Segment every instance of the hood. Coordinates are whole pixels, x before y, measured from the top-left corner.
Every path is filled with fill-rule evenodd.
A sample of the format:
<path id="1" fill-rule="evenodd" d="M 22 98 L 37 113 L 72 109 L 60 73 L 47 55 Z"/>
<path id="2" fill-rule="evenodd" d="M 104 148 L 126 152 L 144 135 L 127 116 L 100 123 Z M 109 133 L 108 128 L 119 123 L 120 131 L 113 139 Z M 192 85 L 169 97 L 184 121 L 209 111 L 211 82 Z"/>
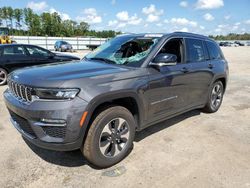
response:
<path id="1" fill-rule="evenodd" d="M 58 63 L 36 66 L 22 69 L 15 71 L 9 75 L 9 78 L 17 82 L 28 86 L 41 87 L 58 87 L 62 86 L 66 82 L 72 84 L 77 80 L 81 80 L 81 83 L 89 84 L 89 80 L 98 80 L 98 82 L 113 80 L 118 79 L 123 79 L 127 77 L 131 77 L 134 68 L 129 68 L 129 67 L 113 65 L 99 62 L 95 61 L 85 61 L 74 61 L 62 63 Z M 130 74 L 122 74 L 128 72 Z M 73 86 L 70 87 L 77 87 L 77 85 Z"/>

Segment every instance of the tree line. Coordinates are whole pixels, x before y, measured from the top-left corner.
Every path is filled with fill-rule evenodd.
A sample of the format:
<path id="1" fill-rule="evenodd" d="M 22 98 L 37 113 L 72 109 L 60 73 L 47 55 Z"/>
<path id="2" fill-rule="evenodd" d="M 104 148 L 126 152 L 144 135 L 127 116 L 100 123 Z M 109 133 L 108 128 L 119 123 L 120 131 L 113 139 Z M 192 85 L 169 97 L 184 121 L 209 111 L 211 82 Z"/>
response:
<path id="1" fill-rule="evenodd" d="M 85 22 L 76 23 L 78 22 L 71 20 L 62 20 L 61 16 L 56 12 L 52 13 L 46 12 L 39 14 L 35 13 L 32 9 L 28 8 L 21 9 L 19 8 L 14 9 L 11 7 L 0 7 L 0 26 L 6 25 L 10 30 L 10 35 L 18 35 L 41 36 L 51 36 L 62 37 L 85 36 L 91 36 L 107 38 L 109 37 L 113 37 L 121 32 L 116 32 L 111 30 L 107 30 L 101 31 L 90 30 L 90 25 Z"/>
<path id="2" fill-rule="evenodd" d="M 212 35 L 208 37 L 215 39 L 214 40 L 224 41 L 222 40 L 250 40 L 250 33 L 238 34 L 232 33 L 227 34 L 229 35 L 219 35 L 214 36 Z"/>

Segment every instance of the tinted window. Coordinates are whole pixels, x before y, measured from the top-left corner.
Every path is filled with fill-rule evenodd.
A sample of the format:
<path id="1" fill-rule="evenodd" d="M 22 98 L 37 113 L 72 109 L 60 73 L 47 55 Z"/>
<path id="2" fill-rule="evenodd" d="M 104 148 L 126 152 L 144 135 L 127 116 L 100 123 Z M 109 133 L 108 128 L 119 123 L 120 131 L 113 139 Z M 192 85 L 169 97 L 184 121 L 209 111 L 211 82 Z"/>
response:
<path id="1" fill-rule="evenodd" d="M 38 47 L 32 46 L 26 46 L 26 48 L 31 56 L 41 56 L 46 57 L 50 56 L 50 55 L 49 51 L 46 50 Z"/>
<path id="2" fill-rule="evenodd" d="M 189 39 L 185 40 L 187 41 L 187 60 L 190 62 L 196 62 L 203 61 L 205 60 L 205 56 L 204 51 L 203 44 L 201 40 L 193 39 Z"/>
<path id="3" fill-rule="evenodd" d="M 3 50 L 2 55 L 5 56 L 20 55 L 26 55 L 25 53 L 25 49 L 24 51 L 23 47 L 19 46 L 8 46 L 10 47 L 5 47 Z"/>
<path id="4" fill-rule="evenodd" d="M 210 59 L 221 59 L 222 57 L 222 55 L 219 49 L 219 48 L 215 43 L 211 42 L 206 42 L 208 50 L 210 57 Z"/>
<path id="5" fill-rule="evenodd" d="M 172 39 L 166 43 L 161 49 L 159 53 L 164 53 L 173 54 L 177 56 L 177 63 L 181 63 L 183 59 L 183 39 Z"/>

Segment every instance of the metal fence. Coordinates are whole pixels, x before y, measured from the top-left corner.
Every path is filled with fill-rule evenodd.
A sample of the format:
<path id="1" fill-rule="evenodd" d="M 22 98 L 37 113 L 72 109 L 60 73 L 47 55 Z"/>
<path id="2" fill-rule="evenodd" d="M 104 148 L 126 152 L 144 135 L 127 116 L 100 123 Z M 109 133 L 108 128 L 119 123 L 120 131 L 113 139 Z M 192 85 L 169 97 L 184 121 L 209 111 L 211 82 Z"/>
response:
<path id="1" fill-rule="evenodd" d="M 30 44 L 37 45 L 50 50 L 54 49 L 54 45 L 56 41 L 61 40 L 68 42 L 72 45 L 75 50 L 87 49 L 90 47 L 88 46 L 100 45 L 107 41 L 107 38 L 94 38 L 88 37 L 84 38 L 80 37 L 49 37 L 31 36 L 12 36 L 13 40 L 21 44 Z"/>

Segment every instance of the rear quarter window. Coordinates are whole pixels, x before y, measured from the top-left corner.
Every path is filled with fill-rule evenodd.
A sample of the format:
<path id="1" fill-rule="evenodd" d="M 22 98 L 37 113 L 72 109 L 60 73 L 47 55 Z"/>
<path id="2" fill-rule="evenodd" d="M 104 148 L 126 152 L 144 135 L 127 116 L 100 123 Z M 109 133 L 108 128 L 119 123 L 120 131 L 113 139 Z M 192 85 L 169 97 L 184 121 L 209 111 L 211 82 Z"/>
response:
<path id="1" fill-rule="evenodd" d="M 208 41 L 206 41 L 206 43 L 209 55 L 211 60 L 223 59 L 223 56 L 221 51 L 218 45 L 212 42 Z"/>

